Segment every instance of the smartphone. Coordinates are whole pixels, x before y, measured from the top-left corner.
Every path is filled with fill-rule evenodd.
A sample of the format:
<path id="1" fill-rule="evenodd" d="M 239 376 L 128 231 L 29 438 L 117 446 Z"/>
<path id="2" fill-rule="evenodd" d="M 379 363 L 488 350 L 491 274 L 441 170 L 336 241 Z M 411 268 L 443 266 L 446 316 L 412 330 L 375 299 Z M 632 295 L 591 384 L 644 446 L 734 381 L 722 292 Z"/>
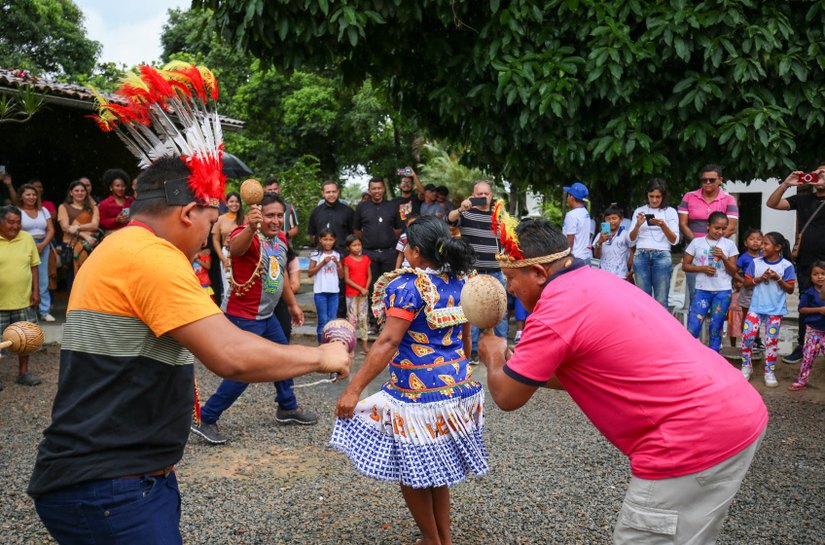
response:
<path id="1" fill-rule="evenodd" d="M 655 215 L 653 214 L 645 214 L 645 218 L 647 225 L 651 225 L 651 220 L 655 218 Z"/>
<path id="2" fill-rule="evenodd" d="M 482 207 L 487 206 L 487 198 L 485 197 L 470 197 L 469 199 L 472 206 L 475 207 Z"/>
<path id="3" fill-rule="evenodd" d="M 610 223 L 608 222 L 602 222 L 601 225 L 601 233 L 605 235 L 610 235 L 611 231 Z"/>
<path id="4" fill-rule="evenodd" d="M 130 208 L 126 207 L 125 206 L 122 210 L 122 214 L 126 217 L 129 217 L 130 213 Z"/>
<path id="5" fill-rule="evenodd" d="M 397 169 L 397 174 L 398 176 L 411 177 L 413 173 L 412 169 L 408 167 L 407 168 L 403 168 Z"/>

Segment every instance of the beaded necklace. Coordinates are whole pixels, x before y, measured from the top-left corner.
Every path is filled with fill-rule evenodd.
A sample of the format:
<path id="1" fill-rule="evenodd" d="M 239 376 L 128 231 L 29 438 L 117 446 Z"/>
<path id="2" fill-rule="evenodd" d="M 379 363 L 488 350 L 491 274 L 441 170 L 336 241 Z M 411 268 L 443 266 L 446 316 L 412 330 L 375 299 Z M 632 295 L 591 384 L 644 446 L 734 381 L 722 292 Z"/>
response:
<path id="1" fill-rule="evenodd" d="M 252 287 L 257 279 L 261 278 L 265 266 L 266 254 L 263 250 L 265 246 L 273 250 L 277 247 L 277 235 L 271 239 L 267 239 L 258 231 L 256 234 L 260 242 L 261 246 L 259 253 L 259 259 L 257 264 L 249 279 L 243 283 L 238 283 L 234 277 L 234 270 L 230 270 L 228 280 L 232 294 L 240 297 L 246 294 Z M 275 244 L 268 244 L 273 241 Z"/>

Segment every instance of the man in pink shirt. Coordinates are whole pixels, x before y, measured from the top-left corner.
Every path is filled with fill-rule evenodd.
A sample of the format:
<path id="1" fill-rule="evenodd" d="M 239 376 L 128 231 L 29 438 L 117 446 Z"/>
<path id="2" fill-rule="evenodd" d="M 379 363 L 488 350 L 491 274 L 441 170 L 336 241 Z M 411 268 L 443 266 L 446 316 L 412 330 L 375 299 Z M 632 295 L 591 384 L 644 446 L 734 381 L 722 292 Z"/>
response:
<path id="1" fill-rule="evenodd" d="M 723 520 L 762 439 L 769 415 L 760 396 L 731 364 L 692 337 L 660 304 L 627 282 L 601 270 L 592 269 L 570 256 L 566 237 L 544 219 L 522 221 L 516 232 L 523 259 L 501 259 L 509 290 L 531 312 L 514 353 L 508 352 L 505 340 L 485 335 L 478 350 L 488 369 L 488 386 L 496 404 L 505 411 L 517 410 L 541 387 L 564 389 L 605 437 L 629 457 L 633 475 L 615 528 L 614 543 L 713 543 L 719 534 Z"/>

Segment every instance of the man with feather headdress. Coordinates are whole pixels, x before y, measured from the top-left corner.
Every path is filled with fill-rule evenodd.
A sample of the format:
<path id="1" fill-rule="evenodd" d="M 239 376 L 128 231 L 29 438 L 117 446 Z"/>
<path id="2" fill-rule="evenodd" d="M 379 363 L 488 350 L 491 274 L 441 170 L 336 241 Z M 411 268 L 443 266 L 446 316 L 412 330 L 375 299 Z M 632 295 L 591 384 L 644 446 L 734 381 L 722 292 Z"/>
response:
<path id="1" fill-rule="evenodd" d="M 97 121 L 103 130 L 115 132 L 138 159 L 141 169 L 129 224 L 106 239 L 90 257 L 76 279 L 69 302 L 61 352 L 60 375 L 50 426 L 45 430 L 28 490 L 40 517 L 53 537 L 60 543 L 131 544 L 180 543 L 180 500 L 174 466 L 181 458 L 189 433 L 195 401 L 193 354 L 217 375 L 247 382 L 277 381 L 312 372 L 348 373 L 349 361 L 345 346 L 334 343 L 316 348 L 277 345 L 233 326 L 201 288 L 190 264 L 209 234 L 224 193 L 223 146 L 220 123 L 215 107 L 218 96 L 217 81 L 208 69 L 178 62 L 159 70 L 145 65 L 124 80 L 117 103 L 101 98 Z"/>

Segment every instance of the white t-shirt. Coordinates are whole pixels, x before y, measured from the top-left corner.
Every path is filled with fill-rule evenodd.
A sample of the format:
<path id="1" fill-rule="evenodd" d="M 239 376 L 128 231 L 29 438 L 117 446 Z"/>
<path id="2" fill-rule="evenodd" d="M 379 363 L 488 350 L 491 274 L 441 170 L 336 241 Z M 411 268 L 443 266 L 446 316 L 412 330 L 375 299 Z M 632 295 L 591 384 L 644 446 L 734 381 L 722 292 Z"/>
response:
<path id="1" fill-rule="evenodd" d="M 695 237 L 686 249 L 685 253 L 693 256 L 692 264 L 699 266 L 714 266 L 717 270 L 716 274 L 712 276 L 704 273 L 696 273 L 696 289 L 708 291 L 723 291 L 732 289 L 732 277 L 726 270 L 722 261 L 715 256 L 710 255 L 711 250 L 718 246 L 726 257 L 734 256 L 739 254 L 737 247 L 730 239 L 723 237 L 716 241 L 710 240 L 705 237 Z"/>
<path id="2" fill-rule="evenodd" d="M 38 213 L 36 218 L 31 218 L 25 210 L 20 209 L 22 217 L 22 230 L 27 232 L 33 237 L 43 237 L 46 233 L 48 220 L 52 217 L 46 208 L 41 208 Z"/>
<path id="3" fill-rule="evenodd" d="M 623 279 L 626 278 L 628 271 L 627 263 L 629 256 L 629 246 L 628 231 L 623 227 L 619 227 L 618 231 L 604 242 L 601 246 L 600 268 Z M 600 240 L 601 232 L 593 238 L 593 247 Z"/>
<path id="4" fill-rule="evenodd" d="M 671 244 L 665 235 L 663 229 L 658 226 L 650 226 L 644 221 L 638 231 L 636 240 L 630 243 L 638 249 L 671 251 Z M 676 239 L 673 244 L 677 244 L 680 239 L 679 223 L 677 211 L 673 207 L 661 208 L 651 208 L 646 205 L 636 209 L 630 218 L 635 226 L 636 218 L 639 213 L 646 214 L 653 214 L 656 219 L 663 219 L 667 225 L 676 235 Z"/>
<path id="5" fill-rule="evenodd" d="M 330 261 L 317 271 L 313 277 L 314 281 L 314 293 L 339 293 L 339 278 L 337 270 L 337 265 L 335 261 Z M 334 250 L 327 252 L 323 252 L 316 250 L 310 256 L 310 260 L 317 264 L 324 260 L 325 257 L 331 255 L 335 257 L 339 264 L 341 261 L 340 254 Z"/>
<path id="6" fill-rule="evenodd" d="M 562 229 L 563 235 L 574 235 L 574 240 L 572 250 L 573 257 L 588 260 L 592 258 L 591 250 L 589 246 L 591 221 L 587 207 L 583 206 L 569 210 L 564 217 Z"/>
<path id="7" fill-rule="evenodd" d="M 749 309 L 753 313 L 777 316 L 783 316 L 787 314 L 786 292 L 780 287 L 777 281 L 769 280 L 755 285 L 753 289 L 753 295 Z M 783 281 L 792 283 L 796 281 L 795 269 L 792 263 L 780 257 L 776 262 L 767 262 L 763 256 L 753 260 L 746 268 L 745 275 L 755 278 L 760 276 L 770 269 L 776 272 Z"/>

